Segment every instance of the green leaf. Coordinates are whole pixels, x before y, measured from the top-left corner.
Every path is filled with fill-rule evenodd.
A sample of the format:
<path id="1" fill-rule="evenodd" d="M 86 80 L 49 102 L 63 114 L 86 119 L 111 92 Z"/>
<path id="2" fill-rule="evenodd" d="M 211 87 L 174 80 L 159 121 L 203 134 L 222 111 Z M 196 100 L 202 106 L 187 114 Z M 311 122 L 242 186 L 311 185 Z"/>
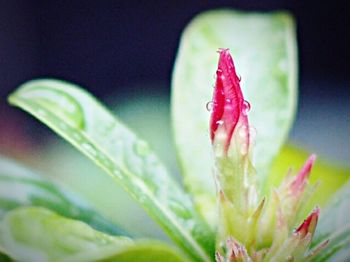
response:
<path id="1" fill-rule="evenodd" d="M 204 13 L 195 18 L 186 29 L 182 36 L 173 74 L 172 89 L 172 112 L 174 132 L 178 154 L 184 176 L 184 182 L 189 191 L 194 195 L 197 205 L 209 220 L 213 220 L 215 201 L 214 183 L 212 175 L 212 165 L 211 148 L 208 129 L 210 113 L 205 109 L 212 96 L 214 80 L 213 76 L 216 70 L 218 57 L 216 50 L 220 48 L 230 48 L 238 73 L 242 78 L 241 85 L 244 96 L 250 103 L 252 107 L 249 114 L 250 124 L 257 130 L 256 143 L 254 150 L 253 163 L 257 170 L 259 178 L 263 181 L 267 176 L 271 162 L 278 153 L 287 136 L 295 115 L 297 92 L 297 82 L 296 41 L 294 23 L 290 15 L 283 12 L 261 14 L 240 12 L 231 10 L 218 10 Z"/>
<path id="2" fill-rule="evenodd" d="M 9 256 L 3 253 L 2 254 L 0 250 L 0 262 L 10 262 L 11 260 Z"/>
<path id="3" fill-rule="evenodd" d="M 1 246 L 1 242 L 0 244 L 0 262 L 5 262 L 12 261 L 8 254 L 7 253 L 4 249 L 5 248 Z"/>
<path id="4" fill-rule="evenodd" d="M 9 211 L 20 206 L 39 206 L 44 207 L 56 212 L 61 215 L 70 218 L 80 220 L 88 224 L 97 230 L 114 235 L 127 235 L 125 231 L 121 229 L 116 225 L 106 219 L 94 210 L 86 203 L 75 195 L 47 180 L 42 177 L 40 177 L 30 170 L 7 158 L 0 157 L 0 218 Z"/>
<path id="5" fill-rule="evenodd" d="M 330 241 L 326 248 L 319 253 L 313 260 L 314 261 L 337 261 L 349 261 L 350 257 L 350 222 L 348 213 L 350 208 L 350 182 L 348 182 L 335 194 L 325 209 L 321 211 L 320 221 L 319 221 L 313 243 L 313 248 L 329 238 Z"/>
<path id="6" fill-rule="evenodd" d="M 318 183 L 318 185 L 310 200 L 306 203 L 303 209 L 304 213 L 303 214 L 305 217 L 316 205 L 319 206 L 324 207 L 325 205 L 338 189 L 340 189 L 350 178 L 350 170 L 329 164 L 321 159 L 317 159 L 310 175 L 310 183 L 313 184 Z M 281 151 L 281 152 L 275 160 L 267 184 L 270 186 L 265 188 L 265 195 L 273 187 L 275 187 L 279 185 L 287 173 L 288 169 L 292 167 L 295 172 L 301 168 L 310 154 L 301 149 L 291 145 L 286 145 Z"/>
<path id="7" fill-rule="evenodd" d="M 113 237 L 94 230 L 86 224 L 82 222 L 62 217 L 44 208 L 32 207 L 21 207 L 7 213 L 0 223 L 0 244 L 7 252 L 10 256 L 16 260 L 25 261 L 64 261 L 68 260 L 81 261 L 94 260 L 108 256 L 123 246 L 131 245 L 132 241 L 126 237 Z"/>
<path id="8" fill-rule="evenodd" d="M 214 236 L 210 229 L 196 212 L 191 200 L 171 178 L 167 171 L 145 142 L 139 139 L 92 96 L 77 86 L 57 80 L 37 80 L 25 83 L 14 93 L 9 98 L 10 103 L 20 107 L 30 113 L 50 127 L 98 165 L 116 181 L 140 203 L 145 209 L 162 227 L 174 241 L 196 260 L 208 261 L 214 258 Z"/>
<path id="9" fill-rule="evenodd" d="M 150 241 L 146 242 L 136 242 L 135 245 L 125 247 L 120 250 L 115 254 L 107 258 L 102 260 L 103 261 L 134 262 L 134 261 L 143 262 L 147 262 L 152 261 L 157 262 L 161 262 L 165 261 L 170 262 L 176 262 L 187 261 L 187 259 L 178 253 L 178 251 L 173 249 L 166 245 L 159 242 Z"/>
<path id="10" fill-rule="evenodd" d="M 184 256 L 178 251 L 167 245 L 154 241 L 142 241 L 134 242 L 130 239 L 126 237 L 114 237 L 94 230 L 82 222 L 70 219 L 64 218 L 44 208 L 32 207 L 21 207 L 10 212 L 0 221 L 0 244 L 7 253 L 13 258 L 22 261 L 112 261 L 170 261 L 177 262 L 186 260 Z"/>

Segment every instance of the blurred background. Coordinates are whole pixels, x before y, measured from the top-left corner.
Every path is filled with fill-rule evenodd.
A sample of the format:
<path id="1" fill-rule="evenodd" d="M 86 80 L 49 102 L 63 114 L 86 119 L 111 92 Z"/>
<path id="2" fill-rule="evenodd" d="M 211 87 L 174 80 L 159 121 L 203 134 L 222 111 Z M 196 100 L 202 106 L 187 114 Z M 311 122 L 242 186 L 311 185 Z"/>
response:
<path id="1" fill-rule="evenodd" d="M 196 14 L 209 9 L 225 7 L 251 11 L 289 10 L 297 20 L 300 69 L 300 88 L 299 111 L 290 138 L 292 142 L 336 163 L 350 167 L 350 88 L 349 60 L 350 56 L 349 25 L 349 10 L 341 2 L 313 1 L 136 1 L 36 1 L 0 0 L 0 154 L 20 160 L 50 176 L 61 183 L 80 192 L 107 216 L 118 220 L 142 236 L 154 235 L 164 237 L 153 223 L 142 216 L 151 226 L 147 227 L 139 223 L 140 217 L 129 218 L 124 210 L 142 213 L 137 205 L 130 205 L 128 197 L 113 186 L 108 177 L 96 175 L 99 171 L 42 125 L 24 113 L 7 105 L 6 96 L 25 80 L 42 77 L 53 77 L 67 80 L 79 84 L 110 105 L 122 119 L 146 138 L 172 170 L 177 170 L 172 148 L 169 115 L 170 78 L 182 30 Z M 97 188 L 103 188 L 100 193 L 96 196 Z"/>

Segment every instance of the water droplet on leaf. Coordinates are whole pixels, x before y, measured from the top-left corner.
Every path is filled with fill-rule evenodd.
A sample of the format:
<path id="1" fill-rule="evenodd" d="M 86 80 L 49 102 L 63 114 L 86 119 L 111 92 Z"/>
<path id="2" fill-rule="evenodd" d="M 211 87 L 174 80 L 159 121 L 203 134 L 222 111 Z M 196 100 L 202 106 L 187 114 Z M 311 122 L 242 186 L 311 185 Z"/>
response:
<path id="1" fill-rule="evenodd" d="M 138 141 L 140 142 L 136 143 L 135 147 L 135 151 L 138 155 L 143 156 L 147 155 L 150 151 L 149 147 L 147 143 L 143 141 Z"/>
<path id="2" fill-rule="evenodd" d="M 87 153 L 93 156 L 96 156 L 97 152 L 96 154 L 96 151 L 91 144 L 85 143 L 83 143 L 82 146 L 85 151 L 87 151 Z"/>

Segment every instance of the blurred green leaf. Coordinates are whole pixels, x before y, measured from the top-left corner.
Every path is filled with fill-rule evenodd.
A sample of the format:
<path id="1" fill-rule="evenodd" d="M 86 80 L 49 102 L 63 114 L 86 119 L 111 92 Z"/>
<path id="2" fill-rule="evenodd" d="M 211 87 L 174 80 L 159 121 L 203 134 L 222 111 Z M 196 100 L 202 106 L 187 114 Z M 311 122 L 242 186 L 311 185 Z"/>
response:
<path id="1" fill-rule="evenodd" d="M 319 221 L 313 243 L 314 247 L 327 240 L 328 238 L 330 241 L 324 251 L 320 252 L 312 261 L 350 261 L 350 222 L 348 213 L 350 209 L 350 182 L 346 183 L 332 198 L 325 209 L 321 211 L 320 221 Z"/>
<path id="2" fill-rule="evenodd" d="M 135 245 L 125 247 L 120 250 L 115 254 L 107 258 L 102 260 L 103 261 L 134 262 L 134 261 L 141 262 L 150 262 L 148 261 L 157 262 L 161 262 L 165 261 L 170 262 L 174 262 L 187 261 L 187 259 L 181 255 L 178 251 L 173 249 L 166 245 L 158 242 L 149 241 L 147 242 L 136 242 Z"/>
<path id="3" fill-rule="evenodd" d="M 196 260 L 210 261 L 214 253 L 214 236 L 210 229 L 196 212 L 191 200 L 171 178 L 167 171 L 145 142 L 139 139 L 92 96 L 77 86 L 57 80 L 37 80 L 25 83 L 14 93 L 9 98 L 10 103 L 20 107 L 34 116 L 50 127 L 98 165 L 116 181 L 140 203 L 145 209 L 162 227 L 174 241 Z"/>
<path id="4" fill-rule="evenodd" d="M 1 157 L 0 158 L 0 218 L 6 214 L 9 211 L 20 206 L 41 206 L 56 212 L 61 215 L 70 218 L 80 220 L 88 224 L 97 230 L 114 235 L 123 235 L 127 234 L 116 225 L 106 219 L 94 210 L 86 203 L 73 194 L 49 181 L 37 175 L 28 169 L 11 160 Z"/>
<path id="5" fill-rule="evenodd" d="M 14 260 L 27 261 L 80 261 L 95 260 L 109 256 L 122 247 L 131 245 L 132 241 L 126 237 L 113 237 L 94 230 L 86 224 L 82 222 L 62 217 L 47 209 L 36 207 L 21 207 L 8 212 L 0 222 L 0 244 Z"/>
<path id="6" fill-rule="evenodd" d="M 112 261 L 184 261 L 187 259 L 178 251 L 167 245 L 154 241 L 144 241 L 134 242 L 130 239 L 126 237 L 113 237 L 94 230 L 84 223 L 70 219 L 64 218 L 44 208 L 30 207 L 21 207 L 10 212 L 0 221 L 0 243 L 13 258 L 20 261 Z"/>
<path id="7" fill-rule="evenodd" d="M 211 149 L 208 129 L 210 113 L 205 109 L 212 96 L 214 80 L 213 76 L 216 70 L 218 57 L 215 51 L 219 48 L 230 48 L 235 62 L 238 74 L 242 77 L 241 85 L 245 98 L 252 106 L 249 116 L 250 124 L 257 130 L 256 143 L 254 150 L 253 163 L 258 173 L 258 177 L 263 181 L 269 172 L 270 163 L 278 153 L 287 136 L 295 115 L 297 88 L 297 82 L 296 41 L 294 23 L 290 15 L 283 12 L 261 14 L 240 12 L 229 10 L 217 10 L 201 14 L 192 21 L 183 33 L 173 75 L 172 90 L 172 117 L 177 150 L 184 177 L 184 182 L 189 191 L 194 195 L 197 205 L 209 220 L 214 220 L 215 208 L 215 197 L 214 180 L 212 176 L 212 166 Z"/>
<path id="8" fill-rule="evenodd" d="M 4 248 L 0 246 L 0 262 L 5 262 L 12 261 L 10 257 L 6 254 L 5 250 L 3 250 Z"/>
<path id="9" fill-rule="evenodd" d="M 343 186 L 350 178 L 350 170 L 337 167 L 329 164 L 321 159 L 317 159 L 310 175 L 310 184 L 318 183 L 318 185 L 310 200 L 305 204 L 304 213 L 305 217 L 316 205 L 324 207 L 325 205 L 337 190 Z M 275 160 L 272 167 L 271 174 L 268 179 L 268 183 L 269 187 L 264 188 L 267 195 L 268 190 L 279 185 L 287 173 L 289 168 L 293 168 L 296 173 L 302 166 L 310 154 L 303 150 L 287 144 L 281 151 L 281 152 Z"/>

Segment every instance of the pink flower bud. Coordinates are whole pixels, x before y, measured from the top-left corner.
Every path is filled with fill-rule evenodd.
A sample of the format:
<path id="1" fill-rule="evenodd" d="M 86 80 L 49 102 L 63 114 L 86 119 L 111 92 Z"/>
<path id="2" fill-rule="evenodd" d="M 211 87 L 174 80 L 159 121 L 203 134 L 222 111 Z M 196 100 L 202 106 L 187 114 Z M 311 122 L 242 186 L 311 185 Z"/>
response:
<path id="1" fill-rule="evenodd" d="M 218 129 L 219 130 L 224 133 L 224 152 L 226 155 L 234 132 L 237 126 L 244 126 L 247 131 L 246 131 L 244 136 L 245 146 L 248 147 L 249 141 L 249 136 L 247 112 L 249 111 L 250 107 L 249 103 L 244 100 L 240 85 L 240 78 L 237 76 L 233 60 L 228 49 L 219 49 L 220 58 L 219 56 L 218 68 L 216 72 L 216 80 L 213 98 L 212 112 L 210 122 L 210 135 L 213 144 L 215 140 Z"/>
<path id="2" fill-rule="evenodd" d="M 317 206 L 313 211 L 305 220 L 294 232 L 296 234 L 302 237 L 302 238 L 306 236 L 307 234 L 311 234 L 311 236 L 314 234 L 316 227 L 320 211 L 320 210 Z"/>
<path id="3" fill-rule="evenodd" d="M 290 187 L 293 194 L 295 195 L 298 193 L 303 191 L 306 184 L 312 168 L 314 163 L 316 159 L 316 155 L 312 154 L 308 159 L 304 165 L 303 167 L 295 178 Z"/>

